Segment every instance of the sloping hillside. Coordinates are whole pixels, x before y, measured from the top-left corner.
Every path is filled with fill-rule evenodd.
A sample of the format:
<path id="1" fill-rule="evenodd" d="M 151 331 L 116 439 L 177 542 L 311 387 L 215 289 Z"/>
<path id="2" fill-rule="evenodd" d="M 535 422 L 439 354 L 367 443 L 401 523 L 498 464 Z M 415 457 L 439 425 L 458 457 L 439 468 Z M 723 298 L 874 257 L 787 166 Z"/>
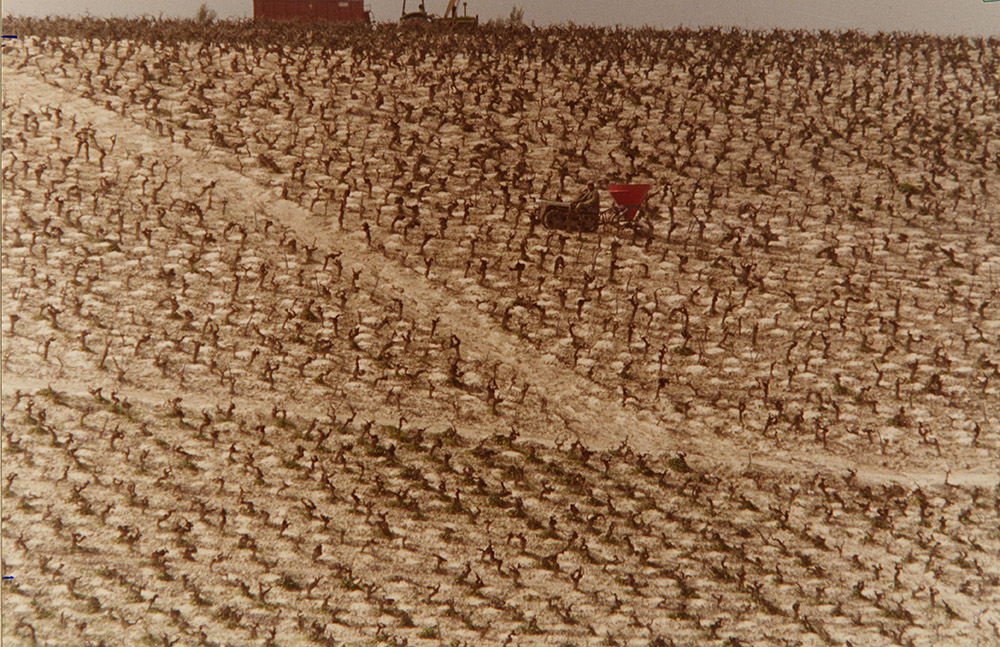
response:
<path id="1" fill-rule="evenodd" d="M 3 364 L 5 639 L 28 644 L 708 644 L 990 644 L 999 641 L 1000 409 L 1000 201 L 997 197 L 1000 42 L 894 35 L 483 29 L 470 35 L 378 29 L 330 32 L 241 24 L 11 20 L 21 38 L 4 46 Z M 551 231 L 533 220 L 537 198 L 573 194 L 586 180 L 650 182 L 652 233 Z"/>

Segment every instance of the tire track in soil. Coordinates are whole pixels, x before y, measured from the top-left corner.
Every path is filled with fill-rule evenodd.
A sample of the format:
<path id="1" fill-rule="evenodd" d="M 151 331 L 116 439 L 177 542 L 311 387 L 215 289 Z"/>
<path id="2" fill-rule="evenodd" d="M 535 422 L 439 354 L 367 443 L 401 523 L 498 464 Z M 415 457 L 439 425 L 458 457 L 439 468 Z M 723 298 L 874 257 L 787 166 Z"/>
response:
<path id="1" fill-rule="evenodd" d="M 212 154 L 187 148 L 99 105 L 19 71 L 5 70 L 3 91 L 8 102 L 18 102 L 36 110 L 46 105 L 58 105 L 66 117 L 76 115 L 78 123 L 87 123 L 105 135 L 117 132 L 119 145 L 132 153 L 177 160 L 183 175 L 198 183 L 216 182 L 215 195 L 227 201 L 227 212 L 234 221 L 266 217 L 289 229 L 299 240 L 317 246 L 319 253 L 338 252 L 345 268 L 362 269 L 361 283 L 371 290 L 389 287 L 413 315 L 427 320 L 439 318 L 439 328 L 458 337 L 468 356 L 481 360 L 503 362 L 545 398 L 549 408 L 588 446 L 601 449 L 617 447 L 625 440 L 633 450 L 654 454 L 682 452 L 706 468 L 719 471 L 740 471 L 750 463 L 756 468 L 781 473 L 813 474 L 818 471 L 842 473 L 854 469 L 859 479 L 871 482 L 897 482 L 905 486 L 942 484 L 994 486 L 999 476 L 974 470 L 901 470 L 856 463 L 851 459 L 818 450 L 807 454 L 772 451 L 766 456 L 756 455 L 724 438 L 702 438 L 678 428 L 667 428 L 648 411 L 626 409 L 612 392 L 552 360 L 546 360 L 535 347 L 498 328 L 488 316 L 478 311 L 472 298 L 437 285 L 411 269 L 367 248 L 363 233 L 339 231 L 334 223 L 325 222 L 298 204 L 280 197 L 280 189 L 266 186 L 212 158 Z M 122 388 L 111 383 L 96 385 L 89 376 L 86 382 L 70 380 L 53 382 L 53 388 L 79 394 L 98 385 L 121 392 L 134 399 L 156 404 L 168 401 L 167 393 Z M 3 373 L 3 392 L 20 387 L 43 388 L 39 380 Z M 183 401 L 216 405 L 220 400 L 186 392 Z M 551 445 L 552 435 L 522 430 L 522 436 Z M 378 412 L 366 411 L 371 418 L 391 420 Z M 258 409 L 262 405 L 248 401 L 244 403 Z"/>

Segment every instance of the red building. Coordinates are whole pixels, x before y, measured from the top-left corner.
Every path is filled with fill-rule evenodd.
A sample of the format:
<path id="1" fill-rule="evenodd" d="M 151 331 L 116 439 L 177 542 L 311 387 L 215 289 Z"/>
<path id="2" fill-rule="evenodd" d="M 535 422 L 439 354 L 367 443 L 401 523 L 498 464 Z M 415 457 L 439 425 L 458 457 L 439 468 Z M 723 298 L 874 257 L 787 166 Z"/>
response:
<path id="1" fill-rule="evenodd" d="M 363 4 L 364 0 L 254 0 L 254 20 L 272 20 L 317 22 L 321 21 L 346 23 L 365 22 L 370 20 Z"/>

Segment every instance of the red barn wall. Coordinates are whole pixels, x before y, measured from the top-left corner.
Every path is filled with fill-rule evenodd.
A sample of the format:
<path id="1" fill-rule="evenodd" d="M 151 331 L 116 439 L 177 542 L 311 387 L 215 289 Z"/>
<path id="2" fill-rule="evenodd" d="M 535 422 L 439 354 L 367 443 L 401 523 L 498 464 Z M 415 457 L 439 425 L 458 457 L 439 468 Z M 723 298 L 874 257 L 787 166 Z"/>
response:
<path id="1" fill-rule="evenodd" d="M 326 21 L 335 22 L 363 22 L 366 18 L 363 4 L 363 0 L 254 0 L 254 20 Z"/>

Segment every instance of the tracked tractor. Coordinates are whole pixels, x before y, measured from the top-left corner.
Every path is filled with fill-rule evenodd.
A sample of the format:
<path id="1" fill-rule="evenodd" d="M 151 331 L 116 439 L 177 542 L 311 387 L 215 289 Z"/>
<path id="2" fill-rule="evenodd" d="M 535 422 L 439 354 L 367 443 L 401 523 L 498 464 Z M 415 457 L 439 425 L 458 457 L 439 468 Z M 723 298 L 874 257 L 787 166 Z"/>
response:
<path id="1" fill-rule="evenodd" d="M 615 203 L 610 209 L 602 210 L 572 202 L 545 200 L 539 201 L 537 219 L 547 228 L 584 232 L 593 232 L 602 227 L 610 229 L 628 229 L 647 235 L 652 232 L 652 223 L 646 209 L 646 198 L 650 188 L 649 184 L 612 184 L 607 187 Z"/>

